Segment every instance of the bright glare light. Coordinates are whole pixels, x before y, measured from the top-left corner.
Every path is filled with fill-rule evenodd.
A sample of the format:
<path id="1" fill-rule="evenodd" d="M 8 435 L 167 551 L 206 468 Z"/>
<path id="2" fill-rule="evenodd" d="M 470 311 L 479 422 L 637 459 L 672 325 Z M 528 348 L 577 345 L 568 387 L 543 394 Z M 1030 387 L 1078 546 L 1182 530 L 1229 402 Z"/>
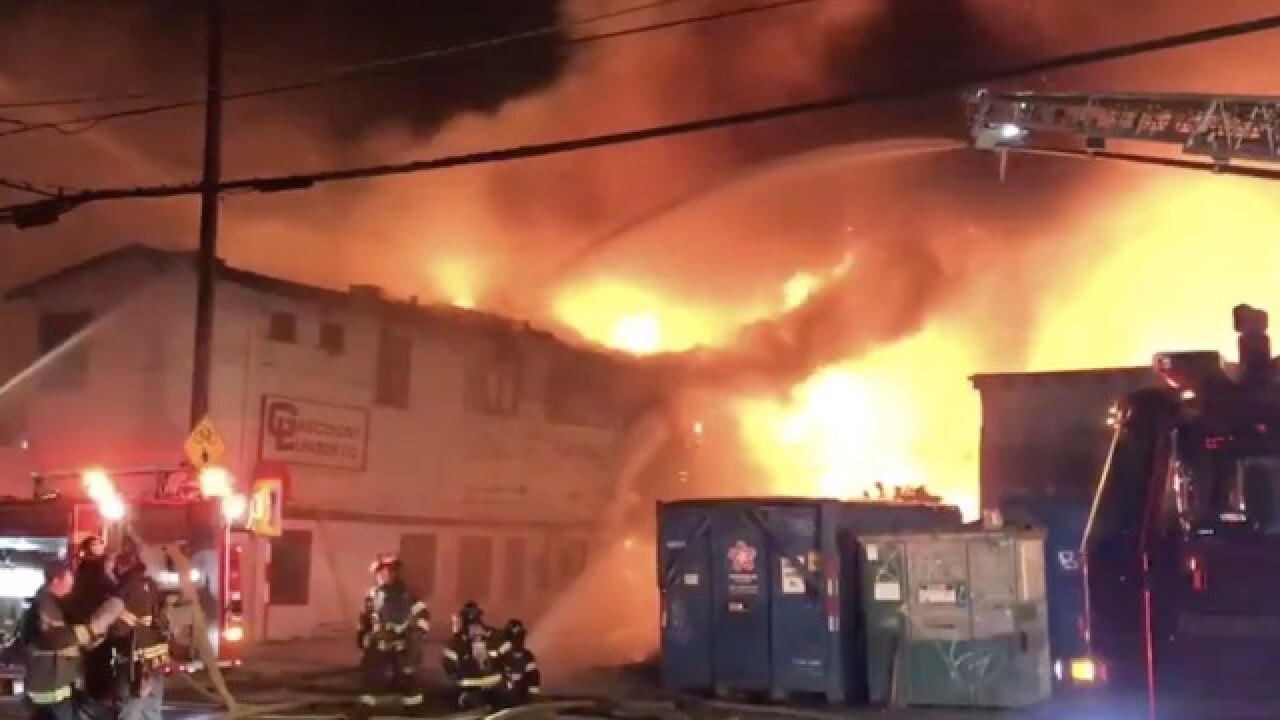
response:
<path id="1" fill-rule="evenodd" d="M 226 497 L 232 494 L 232 479 L 229 473 L 225 468 L 218 466 L 210 466 L 199 470 L 199 484 L 201 495 L 207 498 L 220 497 Z"/>
<path id="2" fill-rule="evenodd" d="M 248 500 L 243 494 L 237 493 L 233 493 L 223 497 L 221 506 L 224 517 L 229 521 L 236 521 L 240 520 L 245 516 L 248 506 Z"/>
<path id="3" fill-rule="evenodd" d="M 97 501 L 116 495 L 114 486 L 110 478 L 104 470 L 97 468 L 90 468 L 82 472 L 82 482 L 86 495 L 93 500 Z"/>
<path id="4" fill-rule="evenodd" d="M 81 479 L 86 495 L 95 503 L 102 518 L 109 521 L 114 521 L 122 519 L 126 512 L 126 504 L 117 491 L 109 475 L 103 470 L 99 468 L 90 468 L 82 472 Z"/>
<path id="5" fill-rule="evenodd" d="M 1069 672 L 1072 681 L 1082 684 L 1089 684 L 1094 683 L 1097 679 L 1097 669 L 1093 660 L 1085 658 L 1071 660 L 1069 666 Z"/>
<path id="6" fill-rule="evenodd" d="M 998 130 L 999 134 L 1002 139 L 1010 140 L 1019 138 L 1025 133 L 1024 129 L 1017 125 L 1012 123 L 1004 123 L 998 126 Z"/>
<path id="7" fill-rule="evenodd" d="M 12 567 L 0 567 L 0 597 L 9 599 L 18 598 L 26 599 L 35 595 L 43 584 L 44 580 L 42 571 L 35 568 L 19 566 Z"/>
<path id="8" fill-rule="evenodd" d="M 641 314 L 622 316 L 616 323 L 612 331 L 611 346 L 639 355 L 652 354 L 662 349 L 661 327 L 658 319 L 654 314 L 643 313 Z"/>
<path id="9" fill-rule="evenodd" d="M 180 577 L 178 573 L 171 571 L 162 571 L 155 574 L 157 583 L 167 586 L 175 586 L 179 584 Z M 201 576 L 199 569 L 192 568 L 189 574 L 189 578 L 192 583 L 199 583 Z"/>
<path id="10" fill-rule="evenodd" d="M 114 495 L 110 495 L 96 499 L 99 512 L 105 520 L 113 521 L 117 521 L 123 518 L 126 513 L 126 506 L 123 500 L 118 496 Z"/>
<path id="11" fill-rule="evenodd" d="M 228 642 L 235 643 L 242 641 L 244 638 L 244 630 L 242 626 L 236 625 L 230 625 L 223 630 L 223 639 Z"/>

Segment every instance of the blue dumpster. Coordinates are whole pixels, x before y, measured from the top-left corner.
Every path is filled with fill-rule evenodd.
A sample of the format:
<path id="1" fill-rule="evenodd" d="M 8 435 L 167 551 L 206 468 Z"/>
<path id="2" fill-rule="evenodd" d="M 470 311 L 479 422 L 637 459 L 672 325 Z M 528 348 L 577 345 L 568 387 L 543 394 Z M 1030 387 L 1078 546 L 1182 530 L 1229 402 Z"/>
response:
<path id="1" fill-rule="evenodd" d="M 857 534 L 960 527 L 959 510 L 948 506 L 878 502 L 849 502 L 821 499 L 764 498 L 678 501 L 658 504 L 658 579 L 661 596 L 662 681 L 668 690 L 710 692 L 720 696 L 739 693 L 760 693 L 779 700 L 791 695 L 821 694 L 833 704 L 866 699 L 866 656 Z"/>
<path id="2" fill-rule="evenodd" d="M 1000 510 L 1008 521 L 1033 525 L 1044 529 L 1046 534 L 1045 547 L 1046 591 L 1048 601 L 1050 654 L 1056 664 L 1064 659 L 1081 655 L 1084 650 L 1079 624 L 1084 612 L 1085 591 L 1081 569 L 1079 552 L 1089 512 L 1089 506 L 1082 500 L 1053 497 L 1020 496 L 1003 499 Z M 1060 673 L 1055 671 L 1055 680 L 1060 680 Z"/>

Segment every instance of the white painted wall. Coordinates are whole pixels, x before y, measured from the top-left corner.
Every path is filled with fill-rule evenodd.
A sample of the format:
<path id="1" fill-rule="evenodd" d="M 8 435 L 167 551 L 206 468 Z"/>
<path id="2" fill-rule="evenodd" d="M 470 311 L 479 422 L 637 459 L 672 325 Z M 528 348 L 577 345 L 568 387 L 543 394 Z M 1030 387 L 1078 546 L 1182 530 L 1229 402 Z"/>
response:
<path id="1" fill-rule="evenodd" d="M 263 394 L 280 395 L 369 409 L 367 467 L 362 471 L 294 466 L 287 527 L 313 532 L 309 602 L 301 607 L 265 607 L 266 588 L 249 588 L 253 637 L 286 638 L 316 634 L 328 626 L 349 629 L 376 553 L 399 550 L 401 534 L 429 533 L 437 535 L 436 583 L 429 596 L 441 627 L 460 601 L 458 544 L 463 536 L 491 537 L 495 543 L 490 596 L 482 598 L 498 614 L 535 612 L 562 578 L 558 559 L 569 540 L 582 541 L 608 496 L 619 431 L 561 425 L 546 421 L 542 399 L 552 356 L 565 349 L 530 332 L 518 340 L 526 363 L 521 411 L 516 417 L 495 417 L 468 410 L 464 400 L 464 371 L 484 337 L 442 318 L 399 327 L 413 339 L 412 395 L 407 410 L 372 405 L 378 334 L 385 320 L 371 303 L 320 303 L 223 282 L 218 286 L 211 416 L 228 445 L 227 465 L 239 477 L 247 477 L 258 460 Z M 40 311 L 93 309 L 103 317 L 87 335 L 91 379 L 81 391 L 41 390 L 38 370 L 0 398 L 0 409 L 21 407 L 30 449 L 0 453 L 0 473 L 12 467 L 48 469 L 178 462 L 187 427 L 195 275 L 184 267 L 159 277 L 125 263 L 44 287 L 32 300 Z M 505 538 L 524 537 L 529 567 L 518 599 L 505 590 Z M 269 315 L 281 311 L 298 315 L 298 344 L 281 344 L 267 339 Z M 321 319 L 339 320 L 346 328 L 346 352 L 335 356 L 317 347 Z M 267 554 L 264 543 L 246 558 L 258 565 L 246 576 L 266 579 Z M 26 479 L 3 481 L 26 493 Z"/>

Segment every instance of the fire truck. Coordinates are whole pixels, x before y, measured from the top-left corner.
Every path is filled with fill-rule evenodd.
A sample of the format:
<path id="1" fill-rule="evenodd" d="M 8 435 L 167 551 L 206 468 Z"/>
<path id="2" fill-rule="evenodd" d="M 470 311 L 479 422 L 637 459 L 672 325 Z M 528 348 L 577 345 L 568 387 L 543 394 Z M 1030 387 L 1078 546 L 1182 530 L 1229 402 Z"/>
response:
<path id="1" fill-rule="evenodd" d="M 1054 668 L 1070 686 L 1065 702 L 1076 713 L 1085 705 L 1102 718 L 1212 719 L 1274 716 L 1280 701 L 1275 662 L 1280 656 L 1280 395 L 1264 312 L 1241 304 L 1233 313 L 1239 340 L 1239 362 L 1230 367 L 1217 352 L 1181 352 L 1156 355 L 1153 366 L 1166 385 L 1131 392 L 1112 409 L 1113 440 L 1089 518 L 1082 549 L 1086 607 L 1081 629 L 1087 652 Z"/>
<path id="2" fill-rule="evenodd" d="M 194 670 L 203 666 L 195 634 L 197 608 L 208 623 L 208 641 L 222 667 L 239 665 L 245 638 L 242 557 L 248 534 L 243 525 L 248 511 L 246 497 L 233 492 L 230 477 L 223 468 L 209 467 L 196 472 L 184 467 L 149 467 L 111 470 L 102 469 L 34 474 L 32 497 L 0 499 L 0 637 L 8 644 L 26 605 L 43 582 L 42 565 L 51 558 L 71 559 L 80 541 L 89 536 L 100 536 L 110 549 L 118 548 L 128 535 L 135 542 L 152 578 L 162 591 L 166 616 L 172 632 L 171 651 L 175 669 Z M 10 692 L 21 691 L 20 675 L 10 658 L 4 672 Z M 185 583 L 167 549 L 177 550 L 190 561 Z M 183 590 L 184 584 L 194 589 L 194 603 Z"/>

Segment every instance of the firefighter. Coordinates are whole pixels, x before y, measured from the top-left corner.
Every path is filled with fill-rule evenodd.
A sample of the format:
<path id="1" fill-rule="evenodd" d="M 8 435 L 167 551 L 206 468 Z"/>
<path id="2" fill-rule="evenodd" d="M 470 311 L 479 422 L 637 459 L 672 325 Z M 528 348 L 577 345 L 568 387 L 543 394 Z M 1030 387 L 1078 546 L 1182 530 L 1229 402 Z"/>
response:
<path id="1" fill-rule="evenodd" d="M 104 541 L 96 536 L 89 536 L 82 540 L 77 549 L 73 590 L 67 605 L 68 618 L 73 622 L 87 624 L 91 619 L 115 593 L 115 582 L 110 573 Z M 93 715 L 96 710 L 104 710 L 116 702 L 113 649 L 110 642 L 103 642 L 85 650 L 83 661 L 83 681 L 81 701 L 86 714 Z"/>
<path id="2" fill-rule="evenodd" d="M 25 662 L 26 698 L 30 705 L 32 720 L 73 720 L 75 713 L 72 688 L 80 679 L 82 650 L 93 642 L 93 637 L 87 625 L 68 623 L 64 610 L 74 586 L 74 577 L 69 566 L 61 561 L 54 561 L 44 567 L 45 582 L 36 595 L 24 619 L 22 635 L 26 653 Z"/>
<path id="3" fill-rule="evenodd" d="M 79 545 L 76 557 L 75 578 L 73 597 L 78 601 L 83 599 L 92 606 L 90 613 L 97 609 L 115 590 L 115 582 L 111 576 L 105 544 L 100 537 L 88 536 Z"/>
<path id="4" fill-rule="evenodd" d="M 482 610 L 474 601 L 467 601 L 454 618 L 454 633 L 442 651 L 444 672 L 457 688 L 459 706 L 465 710 L 501 705 L 502 662 L 507 644 L 495 631 L 484 623 Z"/>
<path id="5" fill-rule="evenodd" d="M 114 570 L 118 583 L 117 595 L 119 607 L 115 621 L 110 627 L 108 644 L 114 652 L 114 677 L 116 684 L 115 694 L 121 702 L 120 720 L 160 720 L 162 708 L 164 667 L 169 662 L 169 644 L 161 594 L 134 547 L 127 547 L 116 556 Z"/>
<path id="6" fill-rule="evenodd" d="M 359 622 L 358 643 L 362 652 L 361 675 L 360 714 L 370 715 L 385 695 L 397 696 L 405 713 L 415 715 L 423 711 L 424 697 L 421 676 L 423 652 L 430 626 L 428 609 L 403 582 L 401 561 L 392 554 L 378 557 L 371 568 L 376 582 L 366 596 Z"/>
<path id="7" fill-rule="evenodd" d="M 503 639 L 508 646 L 501 660 L 505 700 L 507 705 L 521 705 L 527 703 L 541 692 L 541 676 L 535 655 L 526 645 L 527 632 L 524 623 L 518 619 L 510 619 L 503 630 Z"/>

